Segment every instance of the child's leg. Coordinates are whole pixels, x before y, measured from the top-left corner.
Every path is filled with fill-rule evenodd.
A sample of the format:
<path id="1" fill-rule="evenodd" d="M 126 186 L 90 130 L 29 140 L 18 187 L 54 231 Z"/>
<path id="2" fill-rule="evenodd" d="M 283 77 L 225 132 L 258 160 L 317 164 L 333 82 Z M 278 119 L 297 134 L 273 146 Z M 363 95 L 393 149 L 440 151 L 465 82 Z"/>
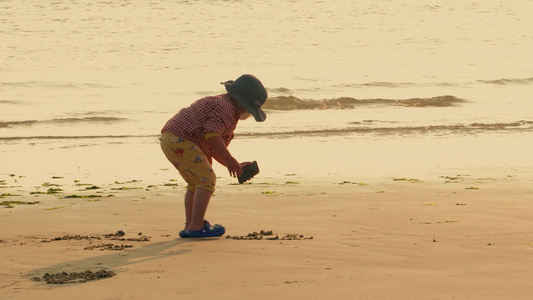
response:
<path id="1" fill-rule="evenodd" d="M 192 203 L 187 204 L 188 199 L 186 193 L 186 212 L 187 216 L 190 212 L 190 222 L 187 222 L 188 226 L 186 229 L 194 231 L 200 230 L 205 226 L 204 222 L 205 218 L 205 214 L 211 198 L 212 192 L 201 188 L 197 188 L 193 194 L 193 198 Z M 187 205 L 189 204 L 189 208 Z M 189 191 L 186 192 L 189 193 Z"/>
<path id="2" fill-rule="evenodd" d="M 186 222 L 184 230 L 196 231 L 204 228 L 205 214 L 211 197 L 214 191 L 216 183 L 216 176 L 210 164 L 210 160 L 201 150 L 198 146 L 191 142 L 178 137 L 166 130 L 161 137 L 161 148 L 170 162 L 174 165 L 181 175 L 188 184 L 184 201 L 186 217 Z"/>
<path id="3" fill-rule="evenodd" d="M 192 190 L 187 190 L 185 194 L 185 198 L 184 202 L 185 210 L 186 221 L 184 230 L 190 229 L 189 228 L 190 224 L 191 224 L 193 208 L 193 204 L 195 192 L 191 191 Z"/>

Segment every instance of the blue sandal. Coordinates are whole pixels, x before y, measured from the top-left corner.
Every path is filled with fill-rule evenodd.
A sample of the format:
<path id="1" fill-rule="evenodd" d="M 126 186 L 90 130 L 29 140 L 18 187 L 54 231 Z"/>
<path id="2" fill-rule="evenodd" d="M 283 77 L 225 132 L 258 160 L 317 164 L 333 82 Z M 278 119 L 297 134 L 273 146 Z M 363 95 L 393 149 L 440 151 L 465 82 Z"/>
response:
<path id="1" fill-rule="evenodd" d="M 223 235 L 225 232 L 225 228 L 221 225 L 218 224 L 212 225 L 206 220 L 204 221 L 205 225 L 203 229 L 194 231 L 190 230 L 186 230 L 183 237 L 192 238 L 214 237 L 218 237 Z M 181 233 L 180 231 L 180 235 L 181 237 Z"/>

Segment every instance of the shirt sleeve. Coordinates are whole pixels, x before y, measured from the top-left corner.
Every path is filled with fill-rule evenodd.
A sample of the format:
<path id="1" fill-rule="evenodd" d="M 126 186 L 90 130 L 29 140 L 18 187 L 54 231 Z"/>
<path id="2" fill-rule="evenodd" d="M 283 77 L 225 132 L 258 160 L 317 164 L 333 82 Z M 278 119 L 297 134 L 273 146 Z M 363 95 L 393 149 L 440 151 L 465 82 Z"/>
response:
<path id="1" fill-rule="evenodd" d="M 220 134 L 215 132 L 211 132 L 206 134 L 205 133 L 204 137 L 206 140 L 213 137 L 218 136 L 220 136 Z"/>

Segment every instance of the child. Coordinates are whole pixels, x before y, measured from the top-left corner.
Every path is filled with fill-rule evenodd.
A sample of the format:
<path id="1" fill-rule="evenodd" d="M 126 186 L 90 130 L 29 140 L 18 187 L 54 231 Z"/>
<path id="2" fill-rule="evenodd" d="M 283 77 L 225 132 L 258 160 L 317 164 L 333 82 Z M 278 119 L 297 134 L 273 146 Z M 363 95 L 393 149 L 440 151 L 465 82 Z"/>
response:
<path id="1" fill-rule="evenodd" d="M 265 121 L 266 115 L 261 107 L 267 99 L 267 91 L 259 80 L 252 75 L 244 74 L 234 81 L 223 82 L 228 93 L 215 96 L 205 97 L 193 103 L 188 107 L 181 110 L 165 124 L 162 130 L 161 147 L 166 157 L 176 168 L 188 184 L 184 202 L 185 206 L 186 218 L 185 228 L 179 234 L 182 238 L 222 236 L 225 232 L 225 228 L 221 225 L 211 225 L 204 218 L 211 197 L 215 189 L 216 176 L 212 168 L 212 157 L 227 168 L 231 177 L 239 177 L 242 173 L 242 168 L 251 162 L 239 163 L 226 148 L 234 136 L 234 131 L 239 120 L 245 120 L 251 115 L 259 122 Z"/>

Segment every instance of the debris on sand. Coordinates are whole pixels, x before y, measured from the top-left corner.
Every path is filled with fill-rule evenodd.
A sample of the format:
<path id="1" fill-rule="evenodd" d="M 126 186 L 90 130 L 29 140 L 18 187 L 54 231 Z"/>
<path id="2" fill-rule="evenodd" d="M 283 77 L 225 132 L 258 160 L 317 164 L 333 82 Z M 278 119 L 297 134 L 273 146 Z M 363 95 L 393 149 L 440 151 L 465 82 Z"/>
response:
<path id="1" fill-rule="evenodd" d="M 259 232 L 255 232 L 247 234 L 249 235 L 243 236 L 226 236 L 226 239 L 247 240 L 260 240 L 264 239 L 269 240 L 300 240 L 313 239 L 313 236 L 309 236 L 307 237 L 303 235 L 299 234 L 289 234 L 281 235 L 281 238 L 279 234 L 274 235 L 273 231 L 272 230 L 266 231 L 262 230 Z"/>
<path id="2" fill-rule="evenodd" d="M 85 246 L 84 250 L 91 250 L 98 249 L 101 251 L 107 250 L 118 251 L 124 251 L 128 248 L 133 248 L 133 245 L 128 245 L 120 244 L 122 245 L 117 245 L 110 243 L 106 244 L 94 245 L 86 247 Z"/>
<path id="3" fill-rule="evenodd" d="M 115 276 L 116 274 L 115 272 L 107 270 L 101 270 L 94 272 L 88 270 L 81 272 L 73 272 L 69 273 L 63 272 L 52 274 L 46 273 L 42 278 L 36 277 L 31 278 L 34 281 L 43 281 L 49 284 L 57 284 L 80 283 L 94 280 L 98 280 Z"/>
<path id="4" fill-rule="evenodd" d="M 107 234 L 101 235 L 103 236 L 97 235 L 92 236 L 86 235 L 68 235 L 57 237 L 50 239 L 45 239 L 41 242 L 61 241 L 80 240 L 101 240 L 103 239 L 121 241 L 130 241 L 143 242 L 150 241 L 151 236 L 138 235 L 138 237 L 130 238 L 125 238 L 126 232 L 119 230 L 115 233 Z"/>

